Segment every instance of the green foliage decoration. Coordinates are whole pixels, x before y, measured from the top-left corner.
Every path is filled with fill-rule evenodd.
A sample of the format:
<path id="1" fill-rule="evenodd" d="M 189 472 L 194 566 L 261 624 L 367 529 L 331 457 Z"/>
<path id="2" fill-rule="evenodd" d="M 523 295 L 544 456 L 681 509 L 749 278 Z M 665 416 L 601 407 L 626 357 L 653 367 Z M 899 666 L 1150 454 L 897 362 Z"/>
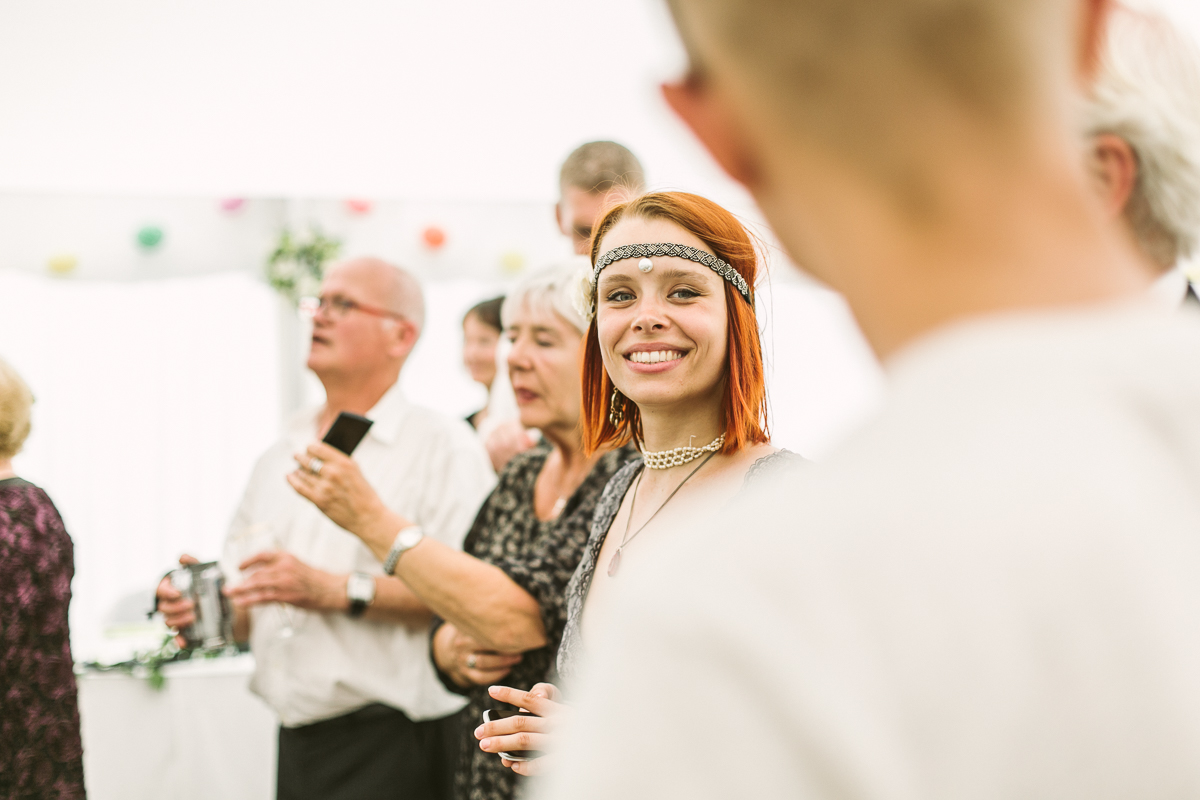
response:
<path id="1" fill-rule="evenodd" d="M 104 664 L 93 661 L 77 664 L 76 671 L 121 672 L 137 678 L 143 678 L 152 689 L 161 690 L 165 684 L 165 676 L 162 670 L 164 665 L 186 660 L 219 658 L 234 655 L 249 650 L 242 645 L 230 646 L 222 649 L 204 650 L 194 650 L 182 649 L 177 645 L 174 634 L 167 634 L 162 642 L 157 648 L 137 652 L 132 659 L 112 664 Z"/>
<path id="2" fill-rule="evenodd" d="M 337 257 L 343 244 L 340 240 L 327 237 L 314 228 L 310 230 L 307 238 L 298 237 L 286 229 L 282 231 L 278 243 L 266 262 L 266 276 L 270 285 L 294 304 L 298 304 L 299 298 L 317 295 L 327 265 Z"/>

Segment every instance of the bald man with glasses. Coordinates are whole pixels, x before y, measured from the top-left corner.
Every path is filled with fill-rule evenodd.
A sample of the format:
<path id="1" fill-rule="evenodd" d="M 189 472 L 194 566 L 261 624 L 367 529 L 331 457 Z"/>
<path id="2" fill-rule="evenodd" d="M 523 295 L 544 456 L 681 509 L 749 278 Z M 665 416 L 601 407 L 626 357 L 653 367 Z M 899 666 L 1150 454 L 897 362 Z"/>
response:
<path id="1" fill-rule="evenodd" d="M 395 797 L 440 799 L 448 795 L 452 768 L 442 722 L 463 704 L 439 682 L 429 656 L 430 611 L 400 580 L 385 575 L 381 564 L 357 538 L 339 528 L 289 486 L 286 477 L 297 469 L 320 470 L 322 464 L 297 455 L 323 436 L 342 410 L 367 416 L 375 422 L 353 456 L 388 507 L 418 522 L 424 534 L 457 548 L 495 480 L 486 454 L 465 423 L 408 403 L 398 387 L 399 375 L 424 326 L 424 304 L 419 284 L 409 273 L 377 259 L 362 258 L 336 266 L 324 279 L 320 296 L 301 303 L 313 324 L 307 367 L 323 382 L 326 403 L 291 420 L 279 441 L 260 458 L 230 530 L 224 560 L 242 573 L 231 579 L 238 640 L 248 641 L 257 663 L 251 686 L 280 717 L 277 795 L 280 800 Z M 192 606 L 165 581 L 158 588 L 159 607 L 168 625 L 181 629 L 192 622 Z"/>

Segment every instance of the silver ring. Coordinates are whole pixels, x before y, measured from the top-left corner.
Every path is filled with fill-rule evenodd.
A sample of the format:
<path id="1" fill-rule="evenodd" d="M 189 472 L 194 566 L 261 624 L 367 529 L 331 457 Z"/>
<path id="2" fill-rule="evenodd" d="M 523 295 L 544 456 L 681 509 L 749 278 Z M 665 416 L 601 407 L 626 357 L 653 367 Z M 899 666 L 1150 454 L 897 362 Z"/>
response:
<path id="1" fill-rule="evenodd" d="M 308 465 L 308 470 L 315 475 L 319 475 L 324 465 L 323 460 L 313 456 Z"/>
<path id="2" fill-rule="evenodd" d="M 477 664 L 477 660 L 476 655 L 473 653 L 469 654 L 466 660 L 467 667 L 471 669 L 475 669 Z"/>

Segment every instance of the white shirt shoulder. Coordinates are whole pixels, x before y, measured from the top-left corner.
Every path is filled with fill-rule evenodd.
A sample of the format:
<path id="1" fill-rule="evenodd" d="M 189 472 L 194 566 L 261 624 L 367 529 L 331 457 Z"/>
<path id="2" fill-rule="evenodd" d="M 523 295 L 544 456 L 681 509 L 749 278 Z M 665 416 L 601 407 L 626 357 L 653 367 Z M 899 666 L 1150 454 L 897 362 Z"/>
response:
<path id="1" fill-rule="evenodd" d="M 596 647 L 579 691 L 579 729 L 547 797 L 1071 798 L 1200 793 L 1200 637 L 1194 636 L 1200 603 L 1200 368 L 1200 323 L 1159 314 L 1100 313 L 1007 320 L 949 332 L 892 365 L 892 402 L 825 465 L 763 482 L 712 528 L 688 533 L 691 546 L 647 554 L 631 572 L 612 614 L 595 630 Z"/>

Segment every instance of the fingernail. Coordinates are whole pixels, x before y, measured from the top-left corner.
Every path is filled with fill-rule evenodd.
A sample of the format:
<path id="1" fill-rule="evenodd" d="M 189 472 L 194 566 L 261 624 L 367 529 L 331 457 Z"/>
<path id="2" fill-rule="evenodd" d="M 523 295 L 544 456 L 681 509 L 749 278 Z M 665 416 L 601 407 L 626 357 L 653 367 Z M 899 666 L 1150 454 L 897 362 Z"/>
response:
<path id="1" fill-rule="evenodd" d="M 483 729 L 482 725 L 478 726 L 473 732 L 477 739 L 478 738 L 479 738 L 481 734 Z"/>
<path id="2" fill-rule="evenodd" d="M 490 695 L 494 696 L 500 691 L 502 687 L 493 685 L 489 687 L 488 691 Z"/>
<path id="3" fill-rule="evenodd" d="M 480 741 L 480 745 L 481 749 L 486 750 L 490 745 L 492 740 L 490 738 L 486 738 Z"/>

